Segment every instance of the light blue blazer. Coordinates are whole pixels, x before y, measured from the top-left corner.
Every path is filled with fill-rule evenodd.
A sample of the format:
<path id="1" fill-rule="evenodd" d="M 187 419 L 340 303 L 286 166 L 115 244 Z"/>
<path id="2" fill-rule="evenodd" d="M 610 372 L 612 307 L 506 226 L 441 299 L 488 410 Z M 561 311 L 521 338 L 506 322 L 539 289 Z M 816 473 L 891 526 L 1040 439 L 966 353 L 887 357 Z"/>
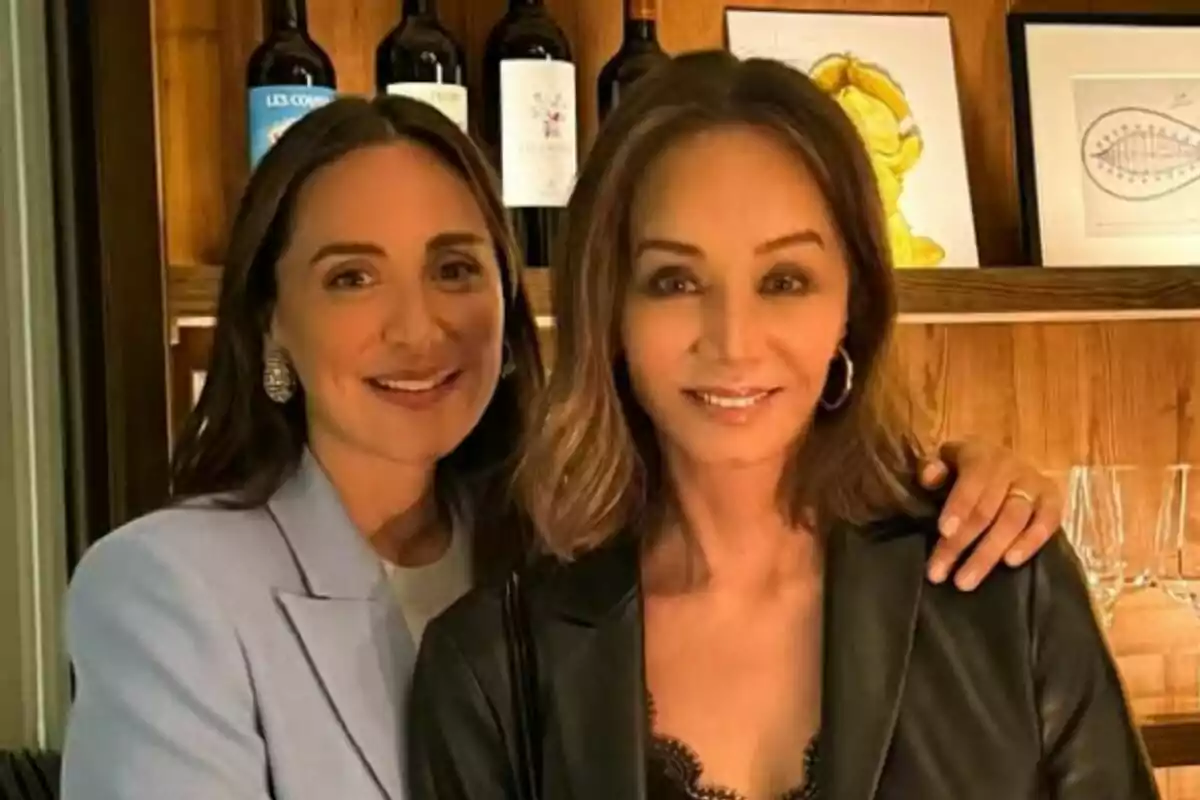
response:
<path id="1" fill-rule="evenodd" d="M 77 680 L 64 754 L 62 796 L 67 800 L 403 800 L 405 702 L 416 649 L 378 559 L 352 525 L 322 468 L 307 453 L 298 471 L 263 508 L 245 511 L 219 510 L 209 500 L 153 513 L 109 534 L 88 551 L 73 577 L 67 603 L 67 643 Z"/>

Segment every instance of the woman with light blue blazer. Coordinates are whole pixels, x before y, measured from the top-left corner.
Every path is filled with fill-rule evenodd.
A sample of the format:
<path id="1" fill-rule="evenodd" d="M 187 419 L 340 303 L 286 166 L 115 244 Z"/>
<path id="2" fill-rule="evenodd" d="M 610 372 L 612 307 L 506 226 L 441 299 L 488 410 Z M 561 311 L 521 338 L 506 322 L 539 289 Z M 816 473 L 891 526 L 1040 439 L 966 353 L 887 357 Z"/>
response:
<path id="1" fill-rule="evenodd" d="M 534 324 L 519 278 L 520 261 L 492 172 L 472 142 L 435 109 L 410 99 L 342 99 L 306 116 L 282 136 L 251 177 L 229 240 L 208 381 L 173 453 L 173 505 L 130 523 L 89 550 L 71 581 L 66 630 L 77 683 L 65 750 L 62 791 L 65 800 L 268 800 L 400 800 L 405 797 L 406 699 L 416 647 L 425 625 L 476 582 L 505 574 L 526 551 L 526 518 L 509 493 L 512 463 L 523 431 L 522 417 L 543 377 Z M 944 580 L 967 546 L 979 541 L 965 567 L 978 573 L 1031 556 L 1059 524 L 1058 496 L 1048 481 L 1001 449 L 969 444 L 949 446 L 928 464 L 927 482 L 935 485 L 957 471 L 943 523 L 947 534 L 930 560 L 931 579 Z"/>

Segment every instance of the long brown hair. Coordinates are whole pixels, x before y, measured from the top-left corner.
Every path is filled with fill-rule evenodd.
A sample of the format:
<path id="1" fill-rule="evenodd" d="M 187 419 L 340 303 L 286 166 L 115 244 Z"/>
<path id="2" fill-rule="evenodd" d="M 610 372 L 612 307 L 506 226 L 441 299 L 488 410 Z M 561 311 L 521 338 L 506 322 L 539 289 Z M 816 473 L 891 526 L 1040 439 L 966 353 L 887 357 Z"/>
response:
<path id="1" fill-rule="evenodd" d="M 630 389 L 621 348 L 620 315 L 631 271 L 630 209 L 640 181 L 654 161 L 681 139 L 718 126 L 748 125 L 781 137 L 807 165 L 827 200 L 851 265 L 848 325 L 843 345 L 854 364 L 854 388 L 849 400 L 835 411 L 820 411 L 794 457 L 781 491 L 781 503 L 793 521 L 813 519 L 820 531 L 837 521 L 858 523 L 919 507 L 913 477 L 918 445 L 906 419 L 904 397 L 885 370 L 896 307 L 892 265 L 881 205 L 868 157 L 851 121 L 834 101 L 803 74 L 775 61 L 741 60 L 722 50 L 681 55 L 640 80 L 607 120 L 579 174 L 568 210 L 564 247 L 556 264 L 552 292 L 557 331 L 555 362 L 542 401 L 535 407 L 517 479 L 542 543 L 564 558 L 604 543 L 623 530 L 645 522 L 671 504 L 653 426 Z"/>
<path id="2" fill-rule="evenodd" d="M 212 354 L 204 387 L 180 434 L 172 459 L 172 490 L 175 500 L 219 493 L 226 507 L 245 508 L 263 505 L 296 468 L 308 439 L 302 386 L 285 405 L 270 401 L 263 389 L 263 343 L 277 295 L 275 267 L 289 237 L 297 193 L 316 170 L 358 149 L 407 139 L 427 147 L 467 182 L 486 217 L 500 264 L 505 307 L 504 340 L 515 370 L 501 381 L 479 424 L 454 451 L 438 464 L 435 486 L 444 510 L 463 502 L 487 512 L 469 515 L 489 522 L 484 549 L 514 546 L 524 519 L 511 493 L 512 462 L 523 428 L 524 410 L 542 383 L 543 372 L 532 313 L 520 281 L 521 263 L 493 171 L 482 154 L 457 126 L 429 105 L 398 96 L 369 100 L 345 96 L 313 112 L 288 129 L 261 162 L 250 179 L 233 226 L 225 260 Z M 506 545 L 494 540 L 506 533 L 514 534 Z"/>

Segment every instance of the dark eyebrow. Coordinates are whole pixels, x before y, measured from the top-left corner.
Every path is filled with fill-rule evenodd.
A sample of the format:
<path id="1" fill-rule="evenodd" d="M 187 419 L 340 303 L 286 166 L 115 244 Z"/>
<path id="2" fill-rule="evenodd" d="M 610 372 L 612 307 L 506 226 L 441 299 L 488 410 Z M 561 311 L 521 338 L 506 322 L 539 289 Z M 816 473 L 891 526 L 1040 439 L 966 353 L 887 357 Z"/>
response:
<path id="1" fill-rule="evenodd" d="M 380 245 L 370 242 L 341 241 L 328 243 L 320 247 L 310 260 L 311 265 L 331 256 L 371 256 L 386 257 L 386 252 Z M 425 247 L 427 253 L 447 248 L 466 245 L 470 246 L 486 244 L 486 239 L 478 233 L 453 231 L 437 234 L 428 240 Z"/>
<path id="2" fill-rule="evenodd" d="M 820 234 L 810 229 L 804 229 L 779 237 L 770 240 L 755 248 L 756 254 L 764 254 L 798 244 L 814 244 L 823 249 L 826 245 Z"/>
<path id="3" fill-rule="evenodd" d="M 478 246 L 487 244 L 487 239 L 479 234 L 467 231 L 451 231 L 438 234 L 430 238 L 426 244 L 426 251 L 431 252 L 441 249 L 464 246 Z"/>
<path id="4" fill-rule="evenodd" d="M 635 253 L 635 258 L 650 250 L 662 250 L 673 254 L 685 256 L 702 256 L 702 251 L 696 246 L 668 239 L 645 239 L 638 243 Z"/>
<path id="5" fill-rule="evenodd" d="M 348 256 L 361 255 L 382 256 L 386 255 L 384 251 L 379 245 L 366 242 L 348 242 L 331 242 L 320 247 L 310 260 L 309 264 L 315 264 L 330 256 Z"/>

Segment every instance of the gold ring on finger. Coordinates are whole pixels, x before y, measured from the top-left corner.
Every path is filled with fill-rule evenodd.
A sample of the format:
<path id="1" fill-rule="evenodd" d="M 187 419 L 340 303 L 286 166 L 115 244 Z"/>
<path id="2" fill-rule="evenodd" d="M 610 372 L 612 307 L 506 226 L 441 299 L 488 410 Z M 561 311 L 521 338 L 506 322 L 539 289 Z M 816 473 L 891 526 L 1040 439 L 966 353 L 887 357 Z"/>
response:
<path id="1" fill-rule="evenodd" d="M 1022 489 L 1014 487 L 1007 492 L 1006 498 L 1019 498 L 1033 505 L 1036 501 L 1034 495 Z"/>

